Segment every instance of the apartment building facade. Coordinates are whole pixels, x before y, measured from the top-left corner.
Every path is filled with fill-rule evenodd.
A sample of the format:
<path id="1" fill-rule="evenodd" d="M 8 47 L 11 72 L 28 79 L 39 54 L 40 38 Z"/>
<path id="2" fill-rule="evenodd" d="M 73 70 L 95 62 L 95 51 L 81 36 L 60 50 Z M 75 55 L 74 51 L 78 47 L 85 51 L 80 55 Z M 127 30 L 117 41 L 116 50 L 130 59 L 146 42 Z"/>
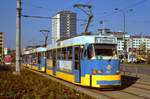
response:
<path id="1" fill-rule="evenodd" d="M 77 30 L 76 32 L 76 13 L 69 11 L 63 10 L 65 11 L 61 11 L 57 13 L 57 14 L 52 17 L 52 44 L 55 44 L 57 40 L 62 39 L 68 38 L 76 34 Z"/>

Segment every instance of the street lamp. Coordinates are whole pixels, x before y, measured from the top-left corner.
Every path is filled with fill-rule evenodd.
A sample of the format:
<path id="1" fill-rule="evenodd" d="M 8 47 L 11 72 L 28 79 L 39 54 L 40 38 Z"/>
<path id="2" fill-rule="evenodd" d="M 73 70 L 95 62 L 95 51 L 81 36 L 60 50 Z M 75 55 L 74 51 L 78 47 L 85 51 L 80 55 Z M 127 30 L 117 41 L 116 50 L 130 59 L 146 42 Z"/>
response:
<path id="1" fill-rule="evenodd" d="M 42 31 L 42 33 L 45 38 L 44 48 L 45 47 L 47 47 L 47 42 L 48 38 L 49 30 L 40 30 L 41 33 Z"/>
<path id="2" fill-rule="evenodd" d="M 126 14 L 125 10 L 119 9 L 120 8 L 115 8 L 114 10 L 122 12 L 123 16 L 123 31 L 124 35 L 123 33 L 123 39 L 124 45 L 122 46 L 124 46 L 123 50 L 124 54 L 124 57 L 125 61 L 127 57 L 127 53 L 126 42 L 125 38 L 126 30 Z M 129 11 L 133 11 L 133 9 L 129 9 Z"/>
<path id="3" fill-rule="evenodd" d="M 44 46 L 46 49 L 47 45 L 47 42 L 48 38 L 49 30 L 40 30 L 41 33 L 42 31 L 42 33 L 45 38 L 45 42 Z M 46 73 L 47 62 L 46 57 L 47 59 L 46 53 L 45 51 L 44 55 L 45 53 L 45 71 Z"/>

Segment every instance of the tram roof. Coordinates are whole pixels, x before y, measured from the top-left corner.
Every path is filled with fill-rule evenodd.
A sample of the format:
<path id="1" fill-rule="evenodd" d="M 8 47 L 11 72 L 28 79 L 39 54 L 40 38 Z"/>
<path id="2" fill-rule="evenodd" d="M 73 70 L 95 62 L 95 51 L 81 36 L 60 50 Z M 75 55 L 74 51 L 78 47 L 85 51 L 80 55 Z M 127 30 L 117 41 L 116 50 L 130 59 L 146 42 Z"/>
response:
<path id="1" fill-rule="evenodd" d="M 29 51 L 23 51 L 23 56 L 25 54 L 29 54 Z"/>
<path id="2" fill-rule="evenodd" d="M 36 48 L 36 52 L 41 52 L 46 51 L 46 48 L 42 47 L 38 47 L 40 48 Z"/>
<path id="3" fill-rule="evenodd" d="M 37 52 L 41 52 L 46 51 L 46 48 L 42 47 L 37 48 L 24 51 L 23 54 L 31 54 Z"/>
<path id="4" fill-rule="evenodd" d="M 92 35 L 88 35 L 86 36 L 80 36 L 76 37 L 61 41 L 60 43 L 63 43 L 60 45 L 72 45 L 77 44 L 82 45 L 88 43 L 100 43 L 115 44 L 116 42 L 116 41 L 115 37 L 111 36 L 102 36 Z M 95 41 L 99 38 L 101 41 Z M 110 43 L 108 40 L 108 39 L 112 41 Z M 106 40 L 107 38 L 107 42 Z"/>
<path id="5" fill-rule="evenodd" d="M 48 49 L 56 48 L 69 46 L 82 45 L 86 44 L 87 43 L 92 43 L 107 44 L 117 44 L 117 38 L 113 36 L 109 36 L 95 35 L 86 35 L 82 36 L 79 36 L 64 40 L 60 41 L 57 42 L 57 45 L 50 45 Z"/>

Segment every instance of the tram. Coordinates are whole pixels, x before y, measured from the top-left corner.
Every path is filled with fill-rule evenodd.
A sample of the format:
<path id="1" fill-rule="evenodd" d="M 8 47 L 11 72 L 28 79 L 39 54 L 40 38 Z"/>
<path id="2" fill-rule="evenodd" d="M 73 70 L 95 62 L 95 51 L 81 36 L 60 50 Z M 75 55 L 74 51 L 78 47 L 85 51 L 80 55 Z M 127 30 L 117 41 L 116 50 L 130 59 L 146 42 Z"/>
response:
<path id="1" fill-rule="evenodd" d="M 117 56 L 116 50 L 117 42 L 117 38 L 112 36 L 99 36 L 89 35 L 85 35 L 83 36 L 79 36 L 57 42 L 57 45 L 49 47 L 45 52 L 46 57 L 45 66 L 45 73 L 54 77 L 59 78 L 72 83 L 84 86 L 102 88 L 112 87 L 115 86 L 119 86 L 121 85 L 120 64 L 119 59 Z"/>
<path id="2" fill-rule="evenodd" d="M 39 71 L 44 72 L 45 72 L 46 60 L 45 54 L 46 48 L 40 47 L 39 48 L 27 50 L 28 51 L 24 51 L 23 56 L 23 65 L 28 68 Z"/>

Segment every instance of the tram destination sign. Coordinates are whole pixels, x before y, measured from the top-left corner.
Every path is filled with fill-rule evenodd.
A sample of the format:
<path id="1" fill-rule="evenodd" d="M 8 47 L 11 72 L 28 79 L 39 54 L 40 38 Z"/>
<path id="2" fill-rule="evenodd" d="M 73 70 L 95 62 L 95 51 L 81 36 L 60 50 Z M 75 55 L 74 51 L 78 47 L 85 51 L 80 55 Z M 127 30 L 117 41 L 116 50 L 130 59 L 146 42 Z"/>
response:
<path id="1" fill-rule="evenodd" d="M 110 43 L 108 44 L 116 43 L 115 40 L 115 38 L 107 37 L 96 37 L 95 39 L 95 43 Z"/>

